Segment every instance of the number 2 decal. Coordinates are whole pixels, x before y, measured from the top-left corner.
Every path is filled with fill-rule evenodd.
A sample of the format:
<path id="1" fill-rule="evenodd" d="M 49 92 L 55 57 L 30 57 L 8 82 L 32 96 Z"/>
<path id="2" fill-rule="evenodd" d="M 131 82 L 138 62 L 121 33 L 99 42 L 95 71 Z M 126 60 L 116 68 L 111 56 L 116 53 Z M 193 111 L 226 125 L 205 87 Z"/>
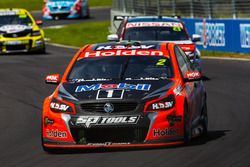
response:
<path id="1" fill-rule="evenodd" d="M 164 66 L 166 61 L 166 59 L 159 59 L 156 65 L 159 66 Z"/>

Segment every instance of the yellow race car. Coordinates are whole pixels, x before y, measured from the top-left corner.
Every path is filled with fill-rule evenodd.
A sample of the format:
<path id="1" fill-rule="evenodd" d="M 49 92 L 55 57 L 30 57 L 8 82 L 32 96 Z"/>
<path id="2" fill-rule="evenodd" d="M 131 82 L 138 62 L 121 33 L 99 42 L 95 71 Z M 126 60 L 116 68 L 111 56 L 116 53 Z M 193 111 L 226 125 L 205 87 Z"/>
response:
<path id="1" fill-rule="evenodd" d="M 0 9 L 0 53 L 4 54 L 7 53 L 31 52 L 45 53 L 45 48 L 44 31 L 40 29 L 38 25 L 40 25 L 43 23 L 40 20 L 36 21 L 34 19 L 28 11 L 24 9 Z"/>

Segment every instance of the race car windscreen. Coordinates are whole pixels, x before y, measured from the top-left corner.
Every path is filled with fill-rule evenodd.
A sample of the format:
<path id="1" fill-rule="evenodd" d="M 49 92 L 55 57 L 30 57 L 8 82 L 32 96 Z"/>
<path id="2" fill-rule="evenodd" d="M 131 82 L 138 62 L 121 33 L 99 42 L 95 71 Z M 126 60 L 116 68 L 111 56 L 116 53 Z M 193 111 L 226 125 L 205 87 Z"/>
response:
<path id="1" fill-rule="evenodd" d="M 5 16 L 0 16 L 0 26 L 7 25 L 28 25 L 32 24 L 32 22 L 30 18 L 28 17 L 30 16 L 24 15 L 3 15 Z"/>
<path id="2" fill-rule="evenodd" d="M 127 28 L 125 32 L 124 39 L 125 40 L 134 40 L 147 41 L 151 40 L 158 41 L 173 41 L 188 40 L 189 38 L 186 32 L 182 28 L 176 27 L 133 27 L 131 28 Z"/>
<path id="3" fill-rule="evenodd" d="M 112 57 L 85 58 L 84 58 L 76 62 L 72 69 L 72 70 L 68 77 L 68 81 L 89 80 L 144 80 L 167 79 L 173 77 L 173 72 L 170 59 L 160 56 L 124 56 L 116 57 L 112 56 Z"/>

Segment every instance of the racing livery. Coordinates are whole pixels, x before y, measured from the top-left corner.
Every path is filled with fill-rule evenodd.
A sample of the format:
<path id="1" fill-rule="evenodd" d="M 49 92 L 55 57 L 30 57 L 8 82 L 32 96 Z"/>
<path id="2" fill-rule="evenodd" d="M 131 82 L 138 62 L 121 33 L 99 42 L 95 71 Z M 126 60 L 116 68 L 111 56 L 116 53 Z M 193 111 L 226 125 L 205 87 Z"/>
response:
<path id="1" fill-rule="evenodd" d="M 44 4 L 42 12 L 43 12 L 43 18 L 48 20 L 55 19 L 63 18 L 74 19 L 78 18 L 89 17 L 89 11 L 88 0 L 44 0 Z"/>
<path id="2" fill-rule="evenodd" d="M 44 32 L 37 26 L 43 23 L 39 20 L 35 21 L 31 15 L 27 10 L 23 9 L 0 9 L 0 53 L 4 54 L 5 53 L 26 52 L 30 52 L 34 51 L 44 53 L 45 51 L 45 47 Z"/>
<path id="3" fill-rule="evenodd" d="M 58 74 L 48 75 L 45 79 L 46 83 L 58 85 L 53 94 L 44 100 L 42 116 L 42 145 L 44 150 L 49 152 L 56 148 L 88 148 L 111 147 L 117 148 L 126 147 L 164 146 L 188 142 L 191 138 L 207 133 L 207 121 L 206 92 L 201 79 L 201 75 L 193 66 L 180 47 L 174 43 L 156 42 L 139 42 L 129 43 L 111 43 L 88 45 L 79 50 L 70 63 L 62 77 Z"/>
<path id="4" fill-rule="evenodd" d="M 114 22 L 118 21 L 120 24 L 117 30 L 117 34 L 112 34 L 107 37 L 109 41 L 125 40 L 146 41 L 160 41 L 173 42 L 179 45 L 185 52 L 189 57 L 191 61 L 195 60 L 198 67 L 200 66 L 200 51 L 196 47 L 195 43 L 201 39 L 200 35 L 194 34 L 191 39 L 186 29 L 184 24 L 181 20 L 177 18 L 166 17 L 158 16 L 160 17 L 152 16 L 134 17 L 114 16 Z"/>

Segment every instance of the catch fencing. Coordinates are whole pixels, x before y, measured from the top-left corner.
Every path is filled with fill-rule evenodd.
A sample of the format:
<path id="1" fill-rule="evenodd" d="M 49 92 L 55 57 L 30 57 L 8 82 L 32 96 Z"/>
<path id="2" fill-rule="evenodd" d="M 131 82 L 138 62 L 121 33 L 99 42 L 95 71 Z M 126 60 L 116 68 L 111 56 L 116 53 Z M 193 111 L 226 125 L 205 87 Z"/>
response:
<path id="1" fill-rule="evenodd" d="M 250 0 L 113 0 L 113 4 L 111 12 L 111 21 L 114 15 L 124 15 L 131 16 L 151 15 L 174 16 L 181 16 L 190 34 L 198 34 L 202 36 L 202 41 L 197 43 L 199 49 L 203 50 L 231 52 L 250 53 Z M 113 33 L 115 30 L 114 26 L 112 26 Z"/>

